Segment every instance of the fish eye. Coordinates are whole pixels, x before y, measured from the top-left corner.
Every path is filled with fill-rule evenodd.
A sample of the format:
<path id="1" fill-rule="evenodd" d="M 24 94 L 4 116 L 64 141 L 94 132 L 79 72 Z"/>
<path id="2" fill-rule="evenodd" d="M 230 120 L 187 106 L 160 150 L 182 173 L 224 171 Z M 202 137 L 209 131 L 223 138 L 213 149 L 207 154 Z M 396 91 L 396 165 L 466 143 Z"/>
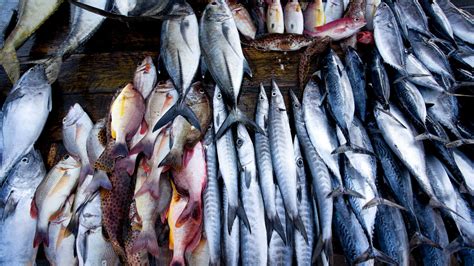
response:
<path id="1" fill-rule="evenodd" d="M 204 93 L 204 89 L 200 88 L 199 91 L 200 94 L 203 94 Z"/>
<path id="2" fill-rule="evenodd" d="M 243 144 L 243 140 L 239 138 L 238 138 L 236 142 L 238 148 L 240 148 Z"/>
<path id="3" fill-rule="evenodd" d="M 354 19 L 355 22 L 359 21 L 359 18 L 357 17 L 355 18 Z"/>
<path id="4" fill-rule="evenodd" d="M 264 100 L 264 98 L 261 94 L 260 99 L 260 100 Z"/>
<path id="5" fill-rule="evenodd" d="M 297 160 L 297 166 L 299 167 L 303 167 L 304 163 L 302 158 L 300 156 Z"/>
<path id="6" fill-rule="evenodd" d="M 214 6 L 218 4 L 216 2 L 212 2 L 211 5 L 215 5 Z"/>
<path id="7" fill-rule="evenodd" d="M 217 96 L 217 99 L 221 99 L 222 97 L 223 96 L 219 93 Z"/>
<path id="8" fill-rule="evenodd" d="M 70 156 L 67 154 L 63 157 L 63 160 L 65 160 L 69 159 Z"/>
<path id="9" fill-rule="evenodd" d="M 24 163 L 28 163 L 29 161 L 29 159 L 27 157 L 23 157 L 21 161 Z"/>
<path id="10" fill-rule="evenodd" d="M 272 96 L 276 96 L 276 92 L 274 90 L 272 93 Z"/>
<path id="11" fill-rule="evenodd" d="M 301 106 L 297 103 L 294 103 L 294 107 L 299 108 Z"/>

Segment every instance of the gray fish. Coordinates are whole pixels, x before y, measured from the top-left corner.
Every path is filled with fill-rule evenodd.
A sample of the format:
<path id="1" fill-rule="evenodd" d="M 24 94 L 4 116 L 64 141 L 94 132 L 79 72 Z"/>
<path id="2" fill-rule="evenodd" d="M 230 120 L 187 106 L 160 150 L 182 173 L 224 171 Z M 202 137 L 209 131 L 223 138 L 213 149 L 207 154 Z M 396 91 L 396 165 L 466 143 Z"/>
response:
<path id="1" fill-rule="evenodd" d="M 398 1 L 393 1 L 394 9 L 400 19 L 399 21 L 401 25 L 404 35 L 407 36 L 407 32 L 408 28 L 413 29 L 427 36 L 432 36 L 428 28 L 428 20 L 418 0 L 400 0 Z"/>
<path id="2" fill-rule="evenodd" d="M 439 5 L 443 11 L 447 18 L 452 28 L 454 35 L 458 38 L 462 40 L 471 44 L 474 44 L 474 37 L 472 33 L 474 30 L 474 22 L 472 18 L 465 14 L 465 11 L 459 9 L 453 4 L 449 1 L 439 1 Z"/>
<path id="3" fill-rule="evenodd" d="M 19 0 L 1 0 L 0 2 L 0 6 L 2 6 L 1 10 L 0 11 L 0 48 L 4 47 L 4 43 L 6 31 L 11 22 L 12 19 L 19 6 Z"/>
<path id="4" fill-rule="evenodd" d="M 59 47 L 56 49 L 52 58 L 46 62 L 46 72 L 48 79 L 51 84 L 55 82 L 58 77 L 64 57 L 69 55 L 80 46 L 90 39 L 99 28 L 105 19 L 105 17 L 91 12 L 77 6 L 71 4 L 71 13 L 69 34 Z M 101 9 L 106 9 L 107 5 L 111 1 L 103 0 L 78 0 L 82 3 Z"/>
<path id="5" fill-rule="evenodd" d="M 470 206 L 472 206 L 463 198 L 458 190 L 455 190 L 456 201 L 457 205 L 457 211 L 459 215 L 458 219 L 454 219 L 456 223 L 458 230 L 460 234 L 456 239 L 452 241 L 446 249 L 451 253 L 467 248 L 470 249 L 474 244 L 472 236 L 472 229 L 473 231 L 472 225 L 474 222 L 474 212 Z"/>
<path id="6" fill-rule="evenodd" d="M 267 239 L 267 233 L 265 225 L 265 215 L 263 201 L 259 184 L 257 180 L 257 173 L 254 149 L 253 143 L 247 130 L 244 125 L 239 124 L 237 128 L 237 135 L 236 146 L 238 153 L 239 161 L 241 169 L 240 174 L 240 191 L 239 195 L 248 218 L 250 227 L 245 226 L 242 220 L 240 234 L 241 240 L 240 244 L 241 252 L 241 260 L 243 265 L 267 265 L 268 254 Z"/>
<path id="7" fill-rule="evenodd" d="M 402 37 L 394 14 L 387 3 L 382 2 L 377 8 L 374 19 L 374 37 L 376 46 L 382 57 L 384 62 L 401 71 L 403 71 L 405 67 L 404 48 Z"/>
<path id="8" fill-rule="evenodd" d="M 275 230 L 285 242 L 286 239 L 281 220 L 285 217 L 280 218 L 276 210 L 275 201 L 275 188 L 273 172 L 272 161 L 268 136 L 268 126 L 269 104 L 265 89 L 261 83 L 258 99 L 255 120 L 256 124 L 263 130 L 265 134 L 262 134 L 258 132 L 255 133 L 255 149 L 257 165 L 257 169 L 259 174 L 259 182 L 265 207 L 266 217 L 268 220 L 267 226 L 270 226 L 269 231 Z"/>
<path id="9" fill-rule="evenodd" d="M 15 163 L 31 150 L 42 131 L 52 106 L 51 93 L 51 85 L 47 83 L 44 69 L 41 65 L 37 65 L 26 72 L 18 82 L 16 83 L 4 102 L 2 109 L 3 115 L 3 122 L 2 131 L 4 140 L 3 147 L 2 161 L 0 167 L 0 184 L 4 180 L 6 176 Z"/>
<path id="10" fill-rule="evenodd" d="M 436 81 L 434 77 L 428 69 L 411 53 L 406 53 L 405 57 L 406 63 L 406 69 L 407 75 L 408 80 L 412 82 L 417 85 L 425 87 L 440 93 L 444 93 L 445 89 Z"/>
<path id="11" fill-rule="evenodd" d="M 430 22 L 435 30 L 442 35 L 442 37 L 451 41 L 455 44 L 453 30 L 449 20 L 439 5 L 437 0 L 421 0 L 420 3 L 428 16 L 430 18 Z"/>
<path id="12" fill-rule="evenodd" d="M 307 241 L 308 239 L 305 228 L 298 211 L 297 194 L 297 189 L 296 162 L 293 154 L 288 151 L 293 149 L 293 146 L 289 121 L 284 100 L 276 82 L 272 79 L 272 93 L 269 114 L 269 136 L 273 167 L 276 177 L 279 186 L 284 200 L 286 210 L 290 220 Z"/>
<path id="13" fill-rule="evenodd" d="M 401 80 L 395 84 L 395 94 L 400 107 L 408 116 L 416 126 L 421 128 L 426 127 L 425 123 L 427 114 L 426 105 L 422 95 L 418 89 L 414 84 L 409 81 L 405 80 Z"/>
<path id="14" fill-rule="evenodd" d="M 36 220 L 30 216 L 30 208 L 33 196 L 37 187 L 46 174 L 46 171 L 40 153 L 33 149 L 27 154 L 17 163 L 16 163 L 0 189 L 0 264 L 5 265 L 34 265 L 37 251 L 32 245 L 36 228 Z"/>
<path id="15" fill-rule="evenodd" d="M 389 110 L 390 85 L 391 85 L 389 80 L 388 75 L 383 64 L 382 59 L 377 49 L 374 49 L 372 60 L 372 63 L 370 68 L 371 74 L 371 82 L 374 94 L 376 98 L 385 110 Z"/>
<path id="16" fill-rule="evenodd" d="M 222 243 L 223 241 L 222 250 L 222 256 L 224 261 L 224 265 L 235 266 L 239 265 L 240 249 L 240 229 L 239 220 L 235 219 L 233 222 L 228 220 L 229 214 L 229 198 L 227 190 L 225 186 L 223 186 L 222 191 L 223 220 L 223 227 L 222 236 L 223 234 Z M 225 225 L 231 223 L 231 231 L 225 229 Z"/>
<path id="17" fill-rule="evenodd" d="M 290 243 L 293 239 L 288 239 L 287 243 L 283 240 L 279 234 L 275 231 L 276 232 L 270 232 L 270 241 L 268 247 L 268 265 L 275 265 L 282 266 L 291 265 L 293 261 L 293 247 Z M 283 227 L 287 228 L 287 221 L 286 217 L 285 208 L 282 196 L 280 190 L 277 185 L 273 185 L 275 186 L 276 196 L 275 200 L 277 212 L 279 216 L 282 216 L 281 222 Z"/>
<path id="18" fill-rule="evenodd" d="M 353 92 L 355 105 L 355 114 L 361 121 L 365 121 L 366 113 L 366 107 L 367 97 L 366 88 L 365 69 L 364 64 L 362 60 L 355 49 L 351 47 L 348 47 L 345 58 L 345 65 L 347 74 L 350 81 Z"/>
<path id="19" fill-rule="evenodd" d="M 207 185 L 203 193 L 204 223 L 204 230 L 206 234 L 207 242 L 209 247 L 210 265 L 217 265 L 220 263 L 221 255 L 221 231 L 222 226 L 221 209 L 221 199 L 219 190 L 217 157 L 216 146 L 214 139 L 214 129 L 211 123 L 204 138 L 204 145 L 206 158 L 207 176 Z"/>

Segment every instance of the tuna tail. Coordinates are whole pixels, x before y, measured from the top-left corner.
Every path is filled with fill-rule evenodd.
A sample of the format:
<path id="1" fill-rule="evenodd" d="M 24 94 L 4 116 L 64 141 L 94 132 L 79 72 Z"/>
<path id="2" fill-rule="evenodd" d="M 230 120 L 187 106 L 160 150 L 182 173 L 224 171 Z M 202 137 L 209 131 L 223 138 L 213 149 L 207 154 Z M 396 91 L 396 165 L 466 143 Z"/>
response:
<path id="1" fill-rule="evenodd" d="M 108 190 L 112 190 L 112 185 L 107 175 L 107 173 L 102 170 L 96 170 L 91 181 L 86 189 L 86 193 L 91 193 L 91 194 L 97 191 L 101 188 Z"/>
<path id="2" fill-rule="evenodd" d="M 178 218 L 176 223 L 176 227 L 180 227 L 183 225 L 191 218 L 196 221 L 200 221 L 202 216 L 202 209 L 201 202 L 199 201 L 193 201 L 189 200 L 187 204 L 181 214 Z"/>
<path id="3" fill-rule="evenodd" d="M 129 153 L 128 151 L 127 144 L 124 142 L 116 142 L 113 147 L 111 151 L 111 156 L 116 159 L 119 158 L 123 158 L 127 157 Z"/>
<path id="4" fill-rule="evenodd" d="M 47 247 L 49 246 L 49 240 L 48 227 L 45 229 L 47 230 L 41 229 L 37 227 L 33 243 L 33 247 L 36 248 L 42 243 Z"/>
<path id="5" fill-rule="evenodd" d="M 400 205 L 388 200 L 382 198 L 376 197 L 375 197 L 364 205 L 362 209 L 366 209 L 380 205 L 385 205 L 391 207 L 397 208 L 401 210 L 407 211 L 408 210 Z"/>
<path id="6" fill-rule="evenodd" d="M 62 64 L 63 63 L 62 58 L 61 56 L 56 56 L 47 60 L 44 64 L 46 66 L 46 70 L 45 70 L 48 81 L 50 84 L 54 83 L 57 79 L 59 75 Z"/>
<path id="7" fill-rule="evenodd" d="M 186 105 L 185 101 L 181 100 L 179 102 L 174 105 L 165 113 L 163 115 L 155 125 L 153 128 L 153 133 L 166 125 L 172 121 L 178 116 L 182 116 L 183 117 L 193 126 L 201 132 L 201 128 L 200 123 L 198 118 L 194 112 L 190 107 Z"/>
<path id="8" fill-rule="evenodd" d="M 362 147 L 360 147 L 354 144 L 348 143 L 346 141 L 346 143 L 340 146 L 333 151 L 332 152 L 331 154 L 337 154 L 349 152 L 349 151 L 355 153 L 366 154 L 371 156 L 375 156 L 376 155 L 372 152 Z"/>
<path id="9" fill-rule="evenodd" d="M 441 246 L 422 234 L 421 232 L 415 232 L 413 236 L 410 241 L 409 246 L 410 244 L 410 250 L 412 250 L 421 245 L 428 245 L 435 248 L 442 249 Z"/>
<path id="10" fill-rule="evenodd" d="M 183 153 L 181 150 L 177 149 L 172 149 L 161 162 L 160 161 L 159 167 L 169 166 L 173 168 L 178 170 L 182 168 L 183 162 Z"/>
<path id="11" fill-rule="evenodd" d="M 449 141 L 447 140 L 432 134 L 427 131 L 415 137 L 416 140 L 420 141 L 424 140 L 428 140 L 437 141 L 442 143 L 446 143 Z"/>
<path id="12" fill-rule="evenodd" d="M 355 197 L 364 199 L 365 197 L 361 194 L 353 190 L 339 186 L 341 187 L 339 187 L 335 189 L 326 196 L 334 198 L 344 195 L 349 195 Z"/>
<path id="13" fill-rule="evenodd" d="M 239 200 L 239 206 L 231 206 L 229 203 L 228 210 L 228 233 L 231 234 L 234 221 L 237 215 L 241 219 L 244 224 L 248 229 L 251 234 L 251 229 L 249 221 L 247 216 L 240 199 Z"/>
<path id="14" fill-rule="evenodd" d="M 159 252 L 158 241 L 157 239 L 155 230 L 152 228 L 149 230 L 144 231 L 142 230 L 134 241 L 134 242 L 131 249 L 131 253 L 136 253 L 143 250 L 146 250 L 155 257 L 159 257 Z"/>
<path id="15" fill-rule="evenodd" d="M 321 256 L 323 255 L 323 250 L 329 261 L 329 265 L 334 265 L 333 262 L 333 255 L 332 238 L 329 238 L 325 240 L 322 239 L 322 235 L 321 234 L 316 245 L 313 252 L 312 259 L 313 265 L 317 263 L 317 259 Z"/>
<path id="16" fill-rule="evenodd" d="M 0 63 L 3 67 L 9 78 L 12 83 L 14 83 L 19 79 L 20 75 L 20 68 L 19 61 L 17 57 L 15 48 L 11 45 L 5 45 L 1 51 L 0 49 Z"/>
<path id="17" fill-rule="evenodd" d="M 285 246 L 287 242 L 284 229 L 280 219 L 277 212 L 275 215 L 273 218 L 269 218 L 268 220 L 268 224 L 270 236 L 271 238 L 271 232 L 274 230 L 281 238 L 285 244 Z"/>
<path id="18" fill-rule="evenodd" d="M 460 139 L 447 143 L 445 146 L 448 148 L 456 148 L 463 145 L 469 145 L 474 144 L 474 139 L 466 139 L 462 138 L 464 139 Z"/>
<path id="19" fill-rule="evenodd" d="M 247 117 L 246 116 L 243 112 L 236 107 L 230 112 L 230 113 L 225 120 L 221 126 L 216 134 L 216 139 L 219 139 L 233 124 L 237 123 L 241 123 L 247 127 L 255 131 L 264 135 L 266 135 L 266 133 L 252 120 Z"/>
<path id="20" fill-rule="evenodd" d="M 353 265 L 358 264 L 371 259 L 374 259 L 381 262 L 393 265 L 397 265 L 397 262 L 390 257 L 384 253 L 378 250 L 373 247 L 369 247 L 365 252 L 356 258 L 353 262 Z"/>
<path id="21" fill-rule="evenodd" d="M 308 244 L 308 238 L 306 230 L 303 222 L 300 215 L 299 214 L 293 219 L 293 223 L 295 227 L 302 235 L 305 240 L 306 244 Z"/>

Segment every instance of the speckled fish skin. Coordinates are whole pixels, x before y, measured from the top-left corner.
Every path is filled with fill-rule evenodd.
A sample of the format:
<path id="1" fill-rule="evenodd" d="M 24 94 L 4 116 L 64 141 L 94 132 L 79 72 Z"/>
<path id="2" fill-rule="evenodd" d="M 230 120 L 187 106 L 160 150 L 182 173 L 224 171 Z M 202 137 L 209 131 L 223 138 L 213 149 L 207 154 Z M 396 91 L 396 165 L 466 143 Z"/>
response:
<path id="1" fill-rule="evenodd" d="M 374 50 L 372 58 L 372 63 L 370 68 L 371 78 L 371 82 L 374 94 L 377 100 L 382 106 L 385 110 L 389 110 L 390 97 L 390 93 L 391 85 L 388 76 L 387 72 L 383 64 L 382 59 L 378 51 Z"/>
<path id="2" fill-rule="evenodd" d="M 394 14 L 388 5 L 382 2 L 377 8 L 374 19 L 374 37 L 376 46 L 385 63 L 386 63 L 398 70 L 403 71 L 405 67 L 404 48 L 402 37 Z"/>
<path id="3" fill-rule="evenodd" d="M 355 114 L 360 120 L 364 122 L 366 117 L 366 111 L 367 100 L 366 85 L 365 70 L 364 63 L 355 49 L 350 47 L 346 50 L 345 65 L 347 74 L 350 81 L 353 92 L 355 105 Z"/>
<path id="4" fill-rule="evenodd" d="M 209 263 L 212 265 L 219 265 L 221 258 L 221 234 L 222 228 L 223 220 L 221 216 L 221 197 L 219 187 L 217 157 L 216 145 L 214 139 L 214 129 L 212 123 L 207 130 L 203 144 L 205 150 L 207 174 L 207 185 L 203 193 L 204 229 L 206 236 L 209 249 Z"/>
<path id="5" fill-rule="evenodd" d="M 244 125 L 239 124 L 237 128 L 237 135 L 236 146 L 241 167 L 240 176 L 240 197 L 244 208 L 250 223 L 250 228 L 244 225 L 242 220 L 240 224 L 241 228 L 240 233 L 241 240 L 240 244 L 242 265 L 267 265 L 267 254 L 268 250 L 267 243 L 267 233 L 265 223 L 265 215 L 263 201 L 259 184 L 257 180 L 257 172 L 255 158 L 254 147 L 252 141 L 248 132 Z"/>
<path id="6" fill-rule="evenodd" d="M 136 206 L 134 201 L 132 201 L 130 207 L 128 215 L 128 220 L 130 224 L 127 227 L 125 242 L 126 262 L 130 265 L 149 265 L 150 263 L 148 253 L 144 251 L 138 252 L 132 252 L 132 247 L 135 240 L 140 232 L 139 228 L 140 224 L 139 217 L 136 211 Z"/>
<path id="7" fill-rule="evenodd" d="M 268 264 L 282 266 L 291 265 L 293 261 L 293 249 L 289 242 L 286 245 L 281 236 L 276 232 L 271 232 L 270 241 L 268 247 Z M 276 204 L 277 213 L 282 216 L 281 222 L 283 227 L 286 228 L 288 222 L 286 218 L 284 202 L 281 194 L 280 190 L 277 185 L 273 185 L 275 186 L 276 196 L 275 200 Z M 292 241 L 291 237 L 288 241 Z"/>
<path id="8" fill-rule="evenodd" d="M 157 80 L 157 71 L 152 59 L 151 56 L 146 56 L 144 60 L 137 67 L 135 71 L 133 83 L 134 88 L 139 91 L 142 95 L 144 99 L 147 99 L 155 87 Z"/>
<path id="9" fill-rule="evenodd" d="M 43 67 L 39 65 L 29 69 L 14 86 L 2 106 L 3 120 L 2 132 L 3 138 L 3 148 L 2 159 L 0 167 L 0 183 L 3 181 L 13 165 L 32 149 L 34 144 L 40 135 L 45 124 L 52 107 L 51 92 L 51 87 L 47 82 Z"/>
<path id="10" fill-rule="evenodd" d="M 239 219 L 234 219 L 233 224 L 231 221 L 229 222 L 229 199 L 227 190 L 225 186 L 222 189 L 222 195 L 223 217 L 223 226 L 224 230 L 222 230 L 223 236 L 222 240 L 223 244 L 223 248 L 222 255 L 225 265 L 237 266 L 239 262 L 240 254 L 240 224 Z M 232 229 L 230 233 L 225 229 L 229 223 L 231 223 Z"/>
<path id="11" fill-rule="evenodd" d="M 304 29 L 310 31 L 312 31 L 315 27 L 324 25 L 326 22 L 326 17 L 324 12 L 324 8 L 322 0 L 316 0 L 309 3 L 304 12 Z"/>
<path id="12" fill-rule="evenodd" d="M 283 35 L 278 33 L 270 33 L 260 37 L 248 43 L 248 45 L 256 49 L 264 51 L 296 51 L 315 43 L 315 39 L 304 36 L 299 34 L 289 33 Z"/>
<path id="13" fill-rule="evenodd" d="M 107 141 L 106 136 L 106 119 L 104 118 L 97 121 L 92 128 L 89 135 L 87 140 L 86 147 L 90 165 L 94 166 L 96 162 L 100 155 L 104 152 Z M 93 178 L 89 185 L 87 189 L 89 192 L 93 192 L 97 191 L 101 187 L 107 189 L 111 189 L 111 184 L 106 172 L 102 170 L 98 169 L 94 169 Z"/>
<path id="14" fill-rule="evenodd" d="M 30 213 L 33 218 L 37 218 L 38 220 L 35 238 L 33 245 L 36 248 L 42 241 L 47 247 L 49 243 L 48 234 L 48 225 L 50 220 L 59 214 L 67 199 L 76 187 L 79 181 L 79 175 L 81 166 L 80 163 L 71 156 L 67 155 L 58 163 L 54 166 L 40 184 L 35 192 L 34 199 L 31 204 L 31 209 Z"/>
<path id="15" fill-rule="evenodd" d="M 471 44 L 474 44 L 474 37 L 471 35 L 474 30 L 474 24 L 472 18 L 473 17 L 469 17 L 464 13 L 465 11 L 459 9 L 453 4 L 449 1 L 439 1 L 439 5 L 443 11 L 447 18 L 453 30 L 454 35 L 462 40 Z"/>
<path id="16" fill-rule="evenodd" d="M 372 30 L 374 29 L 373 24 L 373 22 L 376 10 L 378 6 L 381 2 L 381 0 L 367 0 L 366 3 L 366 7 L 365 18 L 367 22 L 367 24 L 366 26 L 368 30 Z"/>
<path id="17" fill-rule="evenodd" d="M 283 33 L 285 28 L 283 10 L 281 5 L 280 0 L 272 0 L 272 2 L 268 5 L 267 10 L 266 19 L 267 29 L 268 33 Z"/>
<path id="18" fill-rule="evenodd" d="M 343 17 L 344 9 L 344 4 L 343 0 L 331 0 L 326 3 L 324 13 L 325 11 L 326 19 L 326 23 L 328 23 L 341 18 Z"/>
<path id="19" fill-rule="evenodd" d="M 405 36 L 407 36 L 407 32 L 408 28 L 414 29 L 415 30 L 426 35 L 426 36 L 430 36 L 431 34 L 428 28 L 428 20 L 418 0 L 402 0 L 393 2 L 394 10 L 399 17 L 404 19 L 400 19 L 400 23 Z"/>
<path id="20" fill-rule="evenodd" d="M 285 31 L 288 33 L 302 34 L 304 29 L 304 19 L 302 10 L 298 0 L 291 0 L 289 1 L 288 1 L 285 7 L 284 14 Z"/>
<path id="21" fill-rule="evenodd" d="M 248 11 L 247 10 L 242 4 L 238 3 L 229 3 L 229 6 L 232 11 L 233 17 L 237 27 L 239 31 L 242 35 L 248 39 L 255 39 L 256 34 L 257 30 Z"/>
<path id="22" fill-rule="evenodd" d="M 0 190 L 0 264 L 11 265 L 33 265 L 35 262 L 37 248 L 33 248 L 34 233 L 36 229 L 36 220 L 30 217 L 29 211 L 35 190 L 46 174 L 46 171 L 40 153 L 36 150 L 31 150 L 28 154 L 23 157 L 14 167 L 6 179 Z"/>
<path id="23" fill-rule="evenodd" d="M 64 0 L 28 0 L 24 1 L 21 1 L 19 5 L 19 13 L 17 22 L 14 28 L 5 41 L 3 47 L 0 51 L 0 62 L 12 83 L 15 83 L 20 77 L 20 68 L 18 59 L 16 54 L 16 50 L 52 15 L 63 1 Z"/>
<path id="24" fill-rule="evenodd" d="M 5 36 L 7 28 L 11 22 L 12 19 L 15 12 L 18 10 L 19 6 L 19 0 L 4 0 L 0 1 L 0 6 L 2 6 L 2 8 L 0 12 L 0 49 L 4 46 Z"/>

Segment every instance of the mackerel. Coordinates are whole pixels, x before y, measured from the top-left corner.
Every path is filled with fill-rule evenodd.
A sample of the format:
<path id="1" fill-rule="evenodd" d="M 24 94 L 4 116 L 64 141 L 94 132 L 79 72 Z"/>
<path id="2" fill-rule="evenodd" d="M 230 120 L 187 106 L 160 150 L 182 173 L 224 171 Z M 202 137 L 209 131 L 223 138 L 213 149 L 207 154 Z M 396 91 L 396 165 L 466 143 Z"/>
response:
<path id="1" fill-rule="evenodd" d="M 365 121 L 366 115 L 367 109 L 366 111 L 367 99 L 366 86 L 365 69 L 364 64 L 361 58 L 355 49 L 349 46 L 346 51 L 345 61 L 345 65 L 348 77 L 350 81 L 353 92 L 355 105 L 355 114 L 361 121 Z"/>

